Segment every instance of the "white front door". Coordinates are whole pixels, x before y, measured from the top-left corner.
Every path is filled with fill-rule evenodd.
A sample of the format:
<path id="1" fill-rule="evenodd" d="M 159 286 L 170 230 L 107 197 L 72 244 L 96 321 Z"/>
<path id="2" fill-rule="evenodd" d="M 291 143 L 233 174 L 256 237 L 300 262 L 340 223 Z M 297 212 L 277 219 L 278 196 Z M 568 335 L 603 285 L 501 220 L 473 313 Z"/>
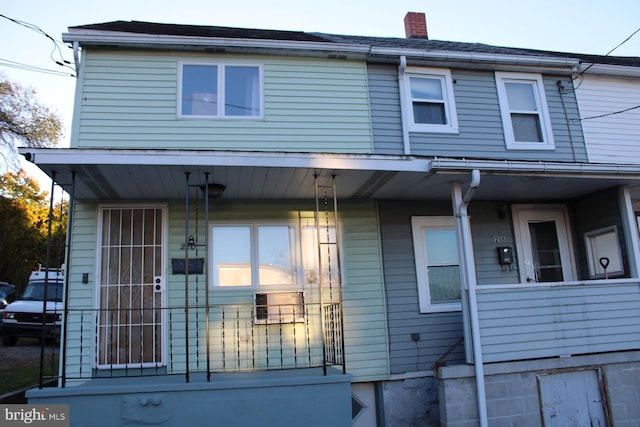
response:
<path id="1" fill-rule="evenodd" d="M 100 241 L 99 256 L 100 264 L 99 287 L 99 306 L 97 348 L 97 367 L 155 367 L 163 365 L 163 338 L 164 248 L 164 208 L 160 206 L 140 206 L 138 207 L 101 207 L 100 212 Z"/>
<path id="2" fill-rule="evenodd" d="M 527 283 L 573 281 L 576 277 L 573 256 L 573 251 L 570 239 L 570 229 L 566 210 L 563 206 L 555 205 L 513 205 L 513 214 L 516 245 L 521 282 Z"/>

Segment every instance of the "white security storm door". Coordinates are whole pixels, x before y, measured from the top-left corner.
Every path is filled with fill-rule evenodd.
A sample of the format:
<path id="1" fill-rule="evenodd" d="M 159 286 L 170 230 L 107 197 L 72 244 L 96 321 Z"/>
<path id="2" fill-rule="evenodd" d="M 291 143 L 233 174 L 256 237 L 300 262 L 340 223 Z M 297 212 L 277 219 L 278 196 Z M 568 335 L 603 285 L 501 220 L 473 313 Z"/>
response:
<path id="1" fill-rule="evenodd" d="M 537 282 L 558 282 L 575 280 L 575 273 L 572 248 L 569 236 L 569 226 L 566 211 L 563 207 L 555 206 L 545 206 L 537 207 L 530 205 L 514 205 L 513 213 L 518 259 L 521 281 L 526 283 Z"/>
<path id="2" fill-rule="evenodd" d="M 156 367 L 163 364 L 163 316 L 164 268 L 163 264 L 164 242 L 164 208 L 157 206 L 146 206 L 142 207 L 105 207 L 100 209 L 100 233 L 101 239 L 99 255 L 100 264 L 98 335 L 97 367 Z"/>

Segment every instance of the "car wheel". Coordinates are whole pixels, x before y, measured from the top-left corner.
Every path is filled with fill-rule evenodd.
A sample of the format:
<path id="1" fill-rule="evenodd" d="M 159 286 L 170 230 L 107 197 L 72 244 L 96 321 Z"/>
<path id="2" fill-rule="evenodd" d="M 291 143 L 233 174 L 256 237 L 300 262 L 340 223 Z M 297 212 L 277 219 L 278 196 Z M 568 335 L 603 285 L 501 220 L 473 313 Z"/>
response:
<path id="1" fill-rule="evenodd" d="M 3 335 L 2 340 L 3 345 L 6 347 L 11 347 L 16 345 L 18 338 L 19 337 L 7 335 Z"/>

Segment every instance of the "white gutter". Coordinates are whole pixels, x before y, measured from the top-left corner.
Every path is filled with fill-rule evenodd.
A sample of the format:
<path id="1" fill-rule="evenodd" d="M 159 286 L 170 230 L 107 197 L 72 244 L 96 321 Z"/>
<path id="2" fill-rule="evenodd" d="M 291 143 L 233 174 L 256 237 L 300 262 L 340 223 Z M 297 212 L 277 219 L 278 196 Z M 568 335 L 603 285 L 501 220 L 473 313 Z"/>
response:
<path id="1" fill-rule="evenodd" d="M 475 375 L 479 423 L 481 427 L 488 427 L 488 422 L 484 370 L 480 334 L 479 319 L 477 305 L 477 283 L 471 230 L 467 207 L 480 183 L 480 171 L 475 169 L 471 171 L 471 181 L 467 190 L 463 196 L 459 181 L 452 183 L 452 198 L 456 224 L 456 230 L 458 238 L 458 249 L 461 259 L 462 292 L 467 294 L 463 300 L 463 314 L 466 333 L 464 337 L 468 338 L 471 334 L 471 342 Z"/>
<path id="2" fill-rule="evenodd" d="M 474 160 L 443 158 L 436 158 L 431 160 L 430 165 L 430 170 L 441 172 L 454 172 L 467 171 L 475 169 L 496 174 L 501 173 L 505 173 L 512 174 L 516 173 L 531 174 L 538 174 L 542 173 L 549 176 L 564 176 L 587 175 L 591 176 L 608 175 L 628 175 L 635 176 L 640 174 L 640 166 L 629 164 L 613 164 L 575 163 L 520 161 L 496 160 Z"/>
<path id="3" fill-rule="evenodd" d="M 22 147 L 17 151 L 33 163 L 44 165 L 127 164 L 127 165 L 196 166 L 208 165 L 215 166 L 297 167 L 342 170 L 369 170 L 411 172 L 421 172 L 466 174 L 475 169 L 487 174 L 519 174 L 531 176 L 540 175 L 551 177 L 576 177 L 620 179 L 640 179 L 640 165 L 604 164 L 585 164 L 542 162 L 453 159 L 395 155 L 383 155 L 348 153 L 309 153 L 238 151 L 194 150 L 70 148 L 30 148 Z"/>
<path id="4" fill-rule="evenodd" d="M 411 152 L 408 122 L 407 114 L 410 114 L 405 107 L 408 99 L 408 95 L 406 92 L 407 85 L 406 84 L 406 73 L 407 61 L 406 56 L 400 56 L 400 63 L 398 69 L 399 90 L 401 117 L 403 151 L 405 155 L 410 155 Z"/>
<path id="5" fill-rule="evenodd" d="M 596 64 L 587 62 L 583 62 L 578 67 L 577 72 L 580 73 L 597 75 L 623 77 L 640 78 L 640 66 L 627 66 L 607 64 Z"/>
<path id="6" fill-rule="evenodd" d="M 135 46 L 148 46 L 152 45 L 163 46 L 180 46 L 234 48 L 246 48 L 294 50 L 333 52 L 338 52 L 346 54 L 356 54 L 367 55 L 370 49 L 370 45 L 351 44 L 326 42 L 286 41 L 266 39 L 230 38 L 191 36 L 160 35 L 111 31 L 81 30 L 73 30 L 62 35 L 62 40 L 67 43 L 76 41 L 81 44 L 113 44 Z"/>
<path id="7" fill-rule="evenodd" d="M 334 43 L 330 41 L 324 42 L 315 42 L 280 40 L 237 38 L 227 38 L 192 36 L 160 35 L 111 31 L 73 29 L 61 36 L 64 42 L 80 42 L 80 44 L 114 44 L 134 46 L 179 46 L 232 48 L 293 50 L 315 52 L 328 52 L 333 54 L 360 55 L 364 58 L 377 56 L 382 57 L 388 56 L 394 62 L 400 57 L 405 56 L 409 59 L 448 61 L 461 61 L 482 64 L 498 64 L 519 66 L 556 68 L 575 71 L 580 63 L 577 59 L 539 56 L 500 54 L 419 49 L 379 47 L 369 44 Z"/>
<path id="8" fill-rule="evenodd" d="M 411 59 L 434 59 L 446 61 L 458 61 L 493 64 L 502 64 L 532 66 L 539 66 L 559 68 L 577 69 L 579 63 L 579 59 L 538 56 L 484 53 L 472 52 L 444 51 L 437 51 L 422 49 L 392 48 L 371 46 L 371 56 L 381 55 L 382 56 L 405 56 Z"/>

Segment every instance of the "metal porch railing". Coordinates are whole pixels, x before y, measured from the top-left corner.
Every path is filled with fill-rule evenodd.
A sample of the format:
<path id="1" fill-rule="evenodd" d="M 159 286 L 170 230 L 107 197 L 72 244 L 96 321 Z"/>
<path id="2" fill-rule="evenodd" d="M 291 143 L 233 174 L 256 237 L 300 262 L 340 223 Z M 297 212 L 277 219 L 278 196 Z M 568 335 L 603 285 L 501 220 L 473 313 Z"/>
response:
<path id="1" fill-rule="evenodd" d="M 70 309 L 67 314 L 68 325 L 67 329 L 65 366 L 66 380 L 112 377 L 126 377 L 213 373 L 246 372 L 311 368 L 344 367 L 343 335 L 340 303 L 321 304 L 305 303 L 300 313 L 300 306 L 281 305 L 276 308 L 277 314 L 268 319 L 262 318 L 254 305 L 228 305 L 190 306 L 188 311 L 182 306 L 157 309 L 116 310 Z M 189 336 L 185 337 L 186 323 L 190 325 Z"/>

